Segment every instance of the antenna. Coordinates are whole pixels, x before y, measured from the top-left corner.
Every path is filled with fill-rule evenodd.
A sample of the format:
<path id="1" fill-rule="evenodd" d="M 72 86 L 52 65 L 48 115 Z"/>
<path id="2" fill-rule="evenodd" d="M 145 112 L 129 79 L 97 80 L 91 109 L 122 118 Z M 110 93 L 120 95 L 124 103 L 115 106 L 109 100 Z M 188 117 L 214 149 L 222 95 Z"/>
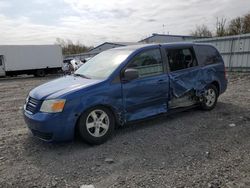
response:
<path id="1" fill-rule="evenodd" d="M 164 24 L 162 25 L 163 29 L 163 34 L 165 34 L 165 26 L 167 25 Z"/>

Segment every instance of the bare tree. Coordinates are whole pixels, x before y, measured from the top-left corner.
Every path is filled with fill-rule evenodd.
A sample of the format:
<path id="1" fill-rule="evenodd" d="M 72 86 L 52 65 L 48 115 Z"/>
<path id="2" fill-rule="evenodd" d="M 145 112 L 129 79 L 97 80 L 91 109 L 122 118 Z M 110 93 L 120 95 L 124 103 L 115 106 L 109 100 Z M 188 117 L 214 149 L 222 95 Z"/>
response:
<path id="1" fill-rule="evenodd" d="M 193 31 L 192 31 L 191 35 L 197 37 L 212 37 L 212 33 L 207 26 L 203 24 L 204 25 L 198 26 L 195 27 L 197 28 Z"/>
<path id="2" fill-rule="evenodd" d="M 220 20 L 217 16 L 216 29 L 216 36 L 217 36 L 219 37 L 228 35 L 226 27 L 226 18 L 221 18 Z"/>
<path id="3" fill-rule="evenodd" d="M 73 43 L 72 41 L 68 39 L 66 40 L 59 38 L 56 39 L 56 44 L 59 44 L 62 48 L 64 56 L 65 55 L 74 54 L 83 53 L 88 51 L 93 47 L 89 47 L 82 44 L 78 41 L 77 43 Z"/>
<path id="4" fill-rule="evenodd" d="M 248 14 L 242 17 L 238 17 L 230 21 L 230 23 L 228 29 L 228 34 L 230 35 L 234 35 L 250 33 L 250 14 Z"/>
<path id="5" fill-rule="evenodd" d="M 243 30 L 243 26 L 244 22 L 242 17 L 238 17 L 230 21 L 228 29 L 228 34 L 231 35 L 237 35 L 242 34 Z"/>
<path id="6" fill-rule="evenodd" d="M 246 15 L 245 15 L 243 19 L 243 33 L 250 33 L 250 13 Z"/>
<path id="7" fill-rule="evenodd" d="M 224 36 L 233 35 L 243 34 L 250 33 L 250 13 L 247 14 L 241 17 L 237 17 L 229 21 L 229 24 L 227 24 L 227 20 L 225 17 L 219 18 L 217 16 L 216 21 L 215 36 L 220 37 Z M 196 28 L 191 34 L 192 36 L 201 37 L 212 37 L 213 34 L 212 33 L 208 28 L 206 25 L 199 25 L 201 26 L 196 26 Z"/>

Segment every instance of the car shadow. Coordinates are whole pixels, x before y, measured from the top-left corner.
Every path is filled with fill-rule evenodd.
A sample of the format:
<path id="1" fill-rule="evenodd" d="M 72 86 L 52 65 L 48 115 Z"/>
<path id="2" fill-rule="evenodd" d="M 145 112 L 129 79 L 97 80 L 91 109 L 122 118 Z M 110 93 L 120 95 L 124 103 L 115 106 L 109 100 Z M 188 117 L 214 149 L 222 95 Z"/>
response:
<path id="1" fill-rule="evenodd" d="M 39 140 L 30 135 L 26 135 L 22 141 L 23 147 L 22 157 L 26 160 L 20 161 L 26 166 L 41 170 L 47 174 L 59 177 L 63 174 L 64 177 L 70 179 L 74 173 L 75 178 L 101 175 L 106 177 L 109 173 L 129 168 L 134 170 L 148 166 L 155 168 L 161 168 L 164 162 L 164 168 L 171 169 L 175 165 L 179 168 L 187 166 L 193 161 L 195 162 L 200 161 L 201 163 L 207 161 L 205 154 L 207 151 L 211 152 L 211 156 L 216 160 L 221 155 L 227 155 L 232 148 L 237 148 L 240 141 L 235 141 L 232 137 L 239 134 L 239 138 L 246 138 L 250 130 L 243 126 L 240 126 L 240 121 L 245 124 L 249 119 L 235 119 L 240 114 L 245 118 L 250 114 L 245 108 L 230 103 L 218 102 L 217 107 L 211 111 L 203 111 L 196 108 L 182 112 L 165 116 L 155 117 L 149 120 L 129 124 L 116 129 L 112 138 L 102 145 L 93 146 L 89 145 L 77 138 L 70 142 L 54 143 L 47 143 Z M 228 125 L 232 120 L 239 126 L 232 128 Z M 115 159 L 112 164 L 105 162 L 107 158 Z"/>
<path id="2" fill-rule="evenodd" d="M 0 77 L 0 82 L 9 81 L 7 82 L 12 81 L 27 80 L 31 79 L 33 80 L 48 79 L 52 79 L 64 76 L 61 74 L 49 74 L 44 77 L 35 77 L 32 75 L 22 75 L 11 77 L 10 76 L 4 77 Z"/>
<path id="3" fill-rule="evenodd" d="M 243 112 L 250 113 L 246 110 L 239 106 L 234 105 L 230 103 L 218 102 L 218 103 L 215 109 L 211 111 L 205 111 L 198 109 L 200 108 L 195 108 L 169 115 L 164 115 L 156 116 L 146 120 L 143 120 L 127 124 L 121 127 L 116 128 L 114 132 L 113 137 L 105 143 L 101 145 L 96 146 L 85 143 L 82 139 L 77 136 L 74 140 L 66 142 L 58 142 L 48 143 L 40 140 L 36 138 L 29 134 L 24 142 L 24 147 L 28 155 L 34 150 L 41 152 L 45 151 L 48 152 L 59 152 L 65 150 L 69 150 L 77 152 L 77 150 L 86 150 L 100 147 L 104 147 L 108 145 L 112 144 L 113 140 L 119 144 L 119 138 L 123 135 L 128 135 L 139 130 L 148 131 L 153 127 L 158 126 L 168 126 L 169 129 L 176 129 L 175 124 L 177 121 L 181 120 L 185 121 L 184 118 L 191 118 L 195 113 L 198 117 L 204 115 L 209 118 L 209 116 L 217 116 L 223 118 L 230 119 L 231 114 L 244 116 Z M 247 120 L 247 114 L 245 118 Z M 162 124 L 164 121 L 164 125 Z M 170 124 L 168 125 L 165 124 Z"/>

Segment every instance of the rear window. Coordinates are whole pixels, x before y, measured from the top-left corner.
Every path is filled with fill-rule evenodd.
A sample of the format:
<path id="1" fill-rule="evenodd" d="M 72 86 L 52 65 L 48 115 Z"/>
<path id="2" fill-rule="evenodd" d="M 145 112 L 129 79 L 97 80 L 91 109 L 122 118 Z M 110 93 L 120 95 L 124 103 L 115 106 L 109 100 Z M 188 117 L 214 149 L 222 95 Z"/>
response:
<path id="1" fill-rule="evenodd" d="M 197 58 L 198 58 L 200 64 L 202 65 L 206 65 L 218 63 L 222 61 L 222 59 L 219 53 L 215 48 L 211 46 L 201 45 L 197 45 L 195 48 Z"/>
<path id="2" fill-rule="evenodd" d="M 3 57 L 4 56 L 0 55 L 0 66 L 4 65 L 3 64 Z"/>

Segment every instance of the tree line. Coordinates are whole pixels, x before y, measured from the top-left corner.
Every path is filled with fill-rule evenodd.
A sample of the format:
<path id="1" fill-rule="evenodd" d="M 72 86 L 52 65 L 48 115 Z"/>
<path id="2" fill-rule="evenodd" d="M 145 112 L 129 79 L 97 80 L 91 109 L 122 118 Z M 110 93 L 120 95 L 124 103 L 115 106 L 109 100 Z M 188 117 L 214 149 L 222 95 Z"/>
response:
<path id="1" fill-rule="evenodd" d="M 75 43 L 68 39 L 66 40 L 59 38 L 56 39 L 56 44 L 60 45 L 62 47 L 62 51 L 64 55 L 78 54 L 81 53 L 87 52 L 94 47 L 91 46 L 87 46 L 83 44 L 78 41 Z"/>
<path id="2" fill-rule="evenodd" d="M 204 25 L 205 24 L 196 26 L 195 30 L 191 32 L 192 37 L 193 36 L 200 37 L 218 37 L 234 35 L 250 33 L 250 13 L 243 16 L 234 18 L 234 19 L 227 21 L 227 19 L 223 17 L 224 18 L 217 18 L 216 21 L 215 28 L 212 30 L 209 29 L 208 26 Z M 56 44 L 59 44 L 62 48 L 64 56 L 65 55 L 75 54 L 87 52 L 94 47 L 90 46 L 87 46 L 83 44 L 78 41 L 75 43 L 68 39 L 66 40 L 59 38 L 56 39 Z"/>
<path id="3" fill-rule="evenodd" d="M 208 28 L 205 24 L 196 26 L 196 29 L 193 31 L 191 33 L 192 36 L 201 37 L 219 37 L 226 36 L 243 34 L 250 33 L 250 13 L 240 17 L 237 17 L 231 20 L 227 21 L 227 19 L 223 17 L 221 18 L 219 18 L 217 17 L 215 26 L 214 31 L 214 32 Z"/>

